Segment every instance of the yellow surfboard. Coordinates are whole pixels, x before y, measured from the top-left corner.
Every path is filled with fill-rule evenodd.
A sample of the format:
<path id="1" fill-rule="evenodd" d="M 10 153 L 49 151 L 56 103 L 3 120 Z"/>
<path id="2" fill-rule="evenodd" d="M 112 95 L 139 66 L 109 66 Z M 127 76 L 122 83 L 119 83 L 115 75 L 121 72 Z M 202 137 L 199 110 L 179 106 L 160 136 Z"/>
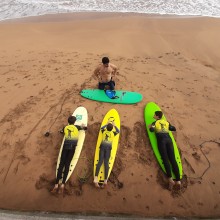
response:
<path id="1" fill-rule="evenodd" d="M 72 174 L 80 157 L 81 152 L 85 138 L 85 130 L 80 130 L 77 144 L 76 149 L 74 155 L 70 164 L 68 175 L 66 181 L 66 183 Z M 76 120 L 75 125 L 77 125 L 81 126 L 82 124 L 87 127 L 88 118 L 88 114 L 86 108 L 81 106 L 74 111 L 72 115 L 76 117 Z M 57 177 L 57 173 L 60 162 L 62 150 L 63 148 L 65 138 L 63 138 L 58 157 L 56 169 L 56 175 Z M 61 179 L 59 182 L 60 182 L 63 180 Z"/>
<path id="2" fill-rule="evenodd" d="M 113 120 L 115 124 L 120 131 L 120 118 L 118 112 L 114 109 L 112 109 L 108 111 L 104 118 L 102 122 L 101 127 L 107 124 L 109 122 L 107 121 L 113 122 Z M 117 151 L 118 147 L 119 137 L 120 133 L 116 135 L 113 141 L 112 146 L 111 155 L 109 161 L 109 166 L 108 179 L 109 177 L 113 167 Z M 98 164 L 99 158 L 100 145 L 102 140 L 102 133 L 100 129 L 96 146 L 94 162 L 94 175 L 95 177 L 96 165 Z M 103 184 L 104 180 L 104 163 L 103 163 L 100 169 L 99 175 L 98 176 L 98 180 L 100 184 Z M 114 127 L 112 131 L 116 131 Z"/>

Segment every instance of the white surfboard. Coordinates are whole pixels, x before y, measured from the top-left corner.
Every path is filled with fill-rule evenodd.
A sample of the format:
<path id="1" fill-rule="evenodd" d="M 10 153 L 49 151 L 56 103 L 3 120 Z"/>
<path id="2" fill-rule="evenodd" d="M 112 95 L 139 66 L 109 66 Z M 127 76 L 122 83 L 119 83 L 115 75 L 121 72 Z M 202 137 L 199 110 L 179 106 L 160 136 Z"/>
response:
<path id="1" fill-rule="evenodd" d="M 75 152 L 72 160 L 70 164 L 68 175 L 66 181 L 67 182 L 74 170 L 78 161 L 83 145 L 85 137 L 85 130 L 80 130 L 79 132 L 79 136 Z M 74 111 L 72 115 L 76 117 L 76 121 L 74 125 L 79 125 L 80 127 L 83 123 L 87 128 L 88 119 L 88 115 L 87 111 L 85 107 L 80 106 Z M 61 155 L 65 138 L 64 137 L 61 145 L 59 154 L 57 162 L 56 171 L 56 175 L 57 177 L 57 173 L 60 162 Z M 61 178 L 60 183 L 62 180 Z"/>

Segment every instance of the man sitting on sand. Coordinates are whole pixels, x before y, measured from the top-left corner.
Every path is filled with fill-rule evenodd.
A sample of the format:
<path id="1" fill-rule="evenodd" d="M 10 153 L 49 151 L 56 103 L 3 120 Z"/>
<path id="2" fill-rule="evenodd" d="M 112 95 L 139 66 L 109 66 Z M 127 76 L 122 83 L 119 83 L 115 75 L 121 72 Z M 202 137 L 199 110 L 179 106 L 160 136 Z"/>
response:
<path id="1" fill-rule="evenodd" d="M 94 71 L 94 75 L 99 82 L 98 88 L 102 90 L 106 89 L 106 86 L 110 87 L 107 89 L 114 90 L 115 88 L 115 84 L 114 79 L 116 75 L 118 69 L 114 64 L 110 63 L 110 62 L 108 57 L 103 57 L 102 60 L 102 64 L 99 65 Z"/>
<path id="2" fill-rule="evenodd" d="M 176 128 L 168 123 L 167 121 L 162 119 L 163 113 L 160 111 L 155 111 L 154 119 L 156 119 L 157 120 L 150 125 L 149 124 L 150 131 L 156 133 L 156 136 L 158 145 L 158 149 L 160 153 L 161 157 L 163 161 L 167 176 L 169 180 L 169 189 L 171 190 L 175 184 L 179 190 L 181 185 L 180 179 L 180 175 L 178 166 L 175 157 L 174 149 L 173 144 L 171 138 L 169 134 L 169 131 L 176 131 Z M 176 178 L 176 183 L 172 178 L 171 169 L 170 164 L 171 164 Z"/>
<path id="3" fill-rule="evenodd" d="M 85 129 L 86 130 L 87 128 L 82 125 L 82 127 L 73 125 L 75 124 L 76 118 L 75 116 L 70 116 L 68 119 L 68 125 L 64 127 L 64 129 L 63 130 L 65 139 L 61 155 L 59 167 L 57 171 L 57 175 L 56 182 L 54 188 L 50 191 L 53 193 L 57 193 L 55 192 L 62 193 L 63 195 L 65 183 L 67 178 L 71 161 L 74 155 L 78 140 L 79 132 L 77 131 Z M 60 187 L 60 189 L 59 186 L 59 180 L 62 179 L 62 183 Z M 59 191 L 58 191 L 58 187 L 59 189 Z M 64 172 L 63 170 L 64 168 Z"/>
<path id="4" fill-rule="evenodd" d="M 104 160 L 104 166 L 105 170 L 104 175 L 105 173 L 103 188 L 107 185 L 107 181 L 109 169 L 109 161 L 111 153 L 112 145 L 114 138 L 120 132 L 116 125 L 115 126 L 114 122 L 108 122 L 107 124 L 102 127 L 101 126 L 102 137 L 102 141 L 100 146 L 99 157 L 99 161 L 97 165 L 96 164 L 96 169 L 95 174 L 94 183 L 97 188 L 101 188 L 100 187 L 98 183 L 98 176 L 101 166 Z M 113 130 L 113 126 L 114 127 L 116 131 L 111 131 Z"/>

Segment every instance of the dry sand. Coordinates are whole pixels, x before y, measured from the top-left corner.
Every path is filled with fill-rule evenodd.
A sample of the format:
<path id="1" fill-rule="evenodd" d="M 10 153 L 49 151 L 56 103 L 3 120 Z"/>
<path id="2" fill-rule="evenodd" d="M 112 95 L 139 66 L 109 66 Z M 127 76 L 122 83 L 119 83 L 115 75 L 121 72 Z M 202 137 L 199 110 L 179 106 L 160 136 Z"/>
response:
<path id="1" fill-rule="evenodd" d="M 79 212 L 84 214 L 95 213 L 121 214 L 154 217 L 162 216 L 195 217 L 220 217 L 220 160 L 219 141 L 220 125 L 219 121 L 220 93 L 220 19 L 210 18 L 183 18 L 153 17 L 131 14 L 83 14 L 54 15 L 9 21 L 0 23 L 0 100 L 1 104 L 0 115 L 0 184 L 0 208 L 5 209 L 34 211 Z M 154 101 L 161 107 L 168 119 L 177 129 L 175 137 L 181 152 L 184 174 L 182 191 L 178 193 L 167 189 L 166 179 L 158 165 L 150 145 L 146 132 L 143 113 L 145 105 L 150 101 Z M 51 195 L 49 191 L 54 183 L 56 162 L 62 138 L 58 131 L 66 122 L 68 116 L 80 105 L 86 106 L 89 114 L 89 123 L 81 158 L 72 177 L 68 183 L 65 197 Z M 93 186 L 92 170 L 96 141 L 101 121 L 108 110 L 113 107 L 118 110 L 122 123 L 119 149 L 109 184 L 106 190 L 98 190 Z M 87 100 L 78 95 L 81 89 L 96 88 L 97 83 L 92 77 L 93 71 L 103 56 L 109 56 L 111 61 L 120 68 L 116 83 L 117 88 L 143 93 L 143 101 L 135 105 L 115 105 Z M 78 176 L 84 176 L 84 169 L 88 174 L 87 182 L 83 183 L 78 182 Z M 51 135 L 46 138 L 43 134 L 51 127 Z"/>

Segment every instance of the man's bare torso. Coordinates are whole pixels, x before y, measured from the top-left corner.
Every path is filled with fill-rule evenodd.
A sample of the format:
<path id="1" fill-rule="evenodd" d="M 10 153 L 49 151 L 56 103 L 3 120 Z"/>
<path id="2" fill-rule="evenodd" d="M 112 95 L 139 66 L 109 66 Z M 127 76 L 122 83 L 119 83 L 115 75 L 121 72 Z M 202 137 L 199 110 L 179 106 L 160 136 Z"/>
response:
<path id="1" fill-rule="evenodd" d="M 108 66 L 103 65 L 101 64 L 95 69 L 94 74 L 97 78 L 98 78 L 99 82 L 104 83 L 106 83 L 110 81 L 112 77 L 114 77 L 117 71 L 117 67 L 114 65 L 110 63 L 109 62 Z"/>

